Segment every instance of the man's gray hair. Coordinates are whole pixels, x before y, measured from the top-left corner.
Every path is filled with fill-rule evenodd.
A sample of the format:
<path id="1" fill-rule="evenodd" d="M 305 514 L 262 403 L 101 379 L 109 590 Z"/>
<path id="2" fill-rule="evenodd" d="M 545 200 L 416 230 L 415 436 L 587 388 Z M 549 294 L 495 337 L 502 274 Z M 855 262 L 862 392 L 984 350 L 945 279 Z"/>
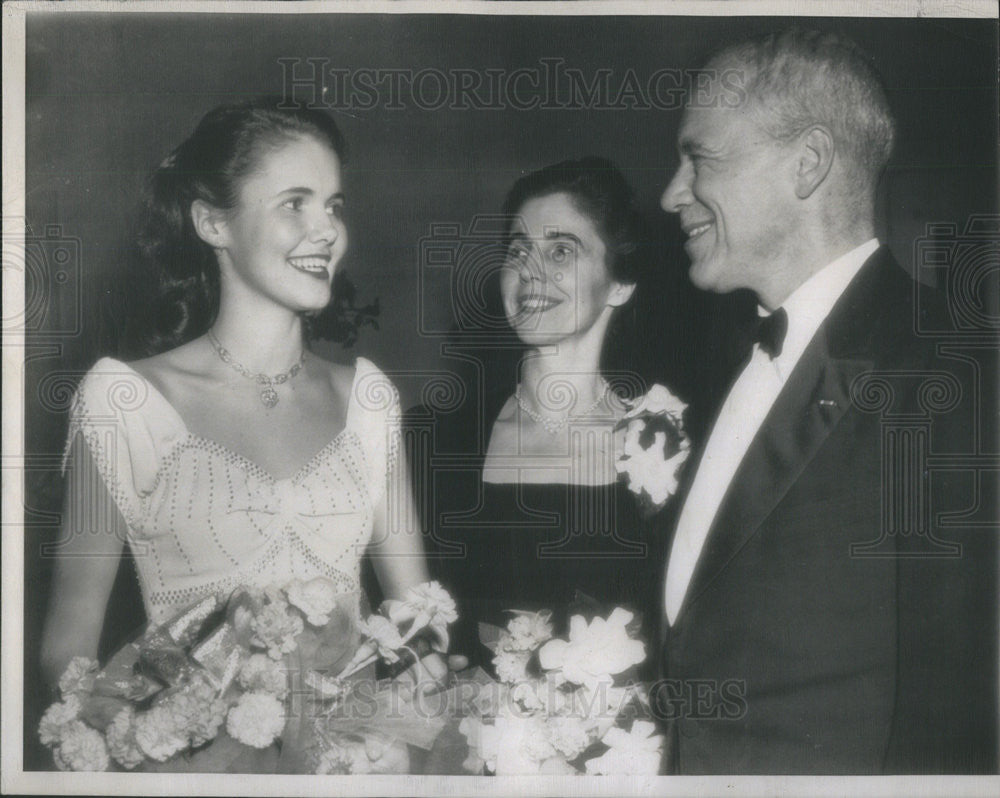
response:
<path id="1" fill-rule="evenodd" d="M 791 29 L 732 46 L 713 57 L 707 67 L 711 70 L 733 69 L 743 70 L 742 87 L 746 94 L 747 108 L 764 130 L 778 140 L 790 141 L 816 124 L 829 129 L 839 153 L 845 156 L 852 183 L 872 191 L 891 154 L 895 132 L 894 122 L 881 81 L 867 54 L 854 42 L 832 33 Z"/>

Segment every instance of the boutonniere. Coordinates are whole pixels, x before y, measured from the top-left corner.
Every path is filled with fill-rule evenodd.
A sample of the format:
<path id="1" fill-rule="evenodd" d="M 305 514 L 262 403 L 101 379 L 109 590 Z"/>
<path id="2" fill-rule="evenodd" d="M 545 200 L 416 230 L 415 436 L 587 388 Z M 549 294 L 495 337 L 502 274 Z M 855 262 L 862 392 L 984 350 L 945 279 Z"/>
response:
<path id="1" fill-rule="evenodd" d="M 624 479 L 629 489 L 636 494 L 647 513 L 651 514 L 660 510 L 677 490 L 679 472 L 690 453 L 690 441 L 684 429 L 683 414 L 688 406 L 661 384 L 654 384 L 648 393 L 629 403 L 629 410 L 615 428 L 627 430 L 622 451 L 616 461 L 615 466 L 620 478 Z"/>

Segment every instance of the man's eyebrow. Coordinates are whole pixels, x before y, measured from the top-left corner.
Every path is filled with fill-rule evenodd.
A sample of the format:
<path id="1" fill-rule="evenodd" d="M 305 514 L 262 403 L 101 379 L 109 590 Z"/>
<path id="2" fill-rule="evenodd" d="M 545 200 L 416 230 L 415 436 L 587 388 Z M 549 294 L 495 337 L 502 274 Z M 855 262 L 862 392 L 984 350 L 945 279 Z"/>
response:
<path id="1" fill-rule="evenodd" d="M 678 151 L 683 155 L 704 155 L 711 154 L 711 150 L 706 147 L 696 140 L 689 138 L 682 138 L 678 144 Z"/>

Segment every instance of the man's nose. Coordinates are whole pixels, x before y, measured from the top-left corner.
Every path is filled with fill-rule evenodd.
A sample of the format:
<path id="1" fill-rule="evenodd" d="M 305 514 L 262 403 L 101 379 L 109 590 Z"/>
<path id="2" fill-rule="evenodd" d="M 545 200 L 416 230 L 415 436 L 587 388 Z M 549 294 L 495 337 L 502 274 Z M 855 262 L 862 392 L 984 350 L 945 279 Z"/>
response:
<path id="1" fill-rule="evenodd" d="M 668 213 L 678 213 L 682 207 L 691 203 L 693 199 L 691 191 L 691 184 L 693 177 L 693 168 L 690 163 L 682 163 L 677 169 L 661 198 L 661 208 Z"/>

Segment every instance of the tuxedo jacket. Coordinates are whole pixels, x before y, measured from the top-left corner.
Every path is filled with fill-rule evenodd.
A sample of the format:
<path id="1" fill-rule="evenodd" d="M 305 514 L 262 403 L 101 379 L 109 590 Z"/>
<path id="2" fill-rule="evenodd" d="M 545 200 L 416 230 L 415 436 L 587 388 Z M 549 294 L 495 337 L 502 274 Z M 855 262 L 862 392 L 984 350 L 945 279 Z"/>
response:
<path id="1" fill-rule="evenodd" d="M 688 774 L 773 774 L 988 773 L 997 769 L 997 510 L 986 501 L 997 477 L 976 473 L 975 452 L 996 451 L 995 407 L 982 406 L 997 378 L 990 349 L 948 344 L 926 332 L 952 328 L 944 302 L 921 289 L 919 309 L 914 312 L 914 284 L 883 247 L 866 262 L 810 342 L 744 457 L 713 522 L 675 623 L 661 625 L 661 680 L 653 687 L 654 710 L 667 721 L 669 772 Z M 668 553 L 676 511 L 668 522 L 664 544 Z"/>

